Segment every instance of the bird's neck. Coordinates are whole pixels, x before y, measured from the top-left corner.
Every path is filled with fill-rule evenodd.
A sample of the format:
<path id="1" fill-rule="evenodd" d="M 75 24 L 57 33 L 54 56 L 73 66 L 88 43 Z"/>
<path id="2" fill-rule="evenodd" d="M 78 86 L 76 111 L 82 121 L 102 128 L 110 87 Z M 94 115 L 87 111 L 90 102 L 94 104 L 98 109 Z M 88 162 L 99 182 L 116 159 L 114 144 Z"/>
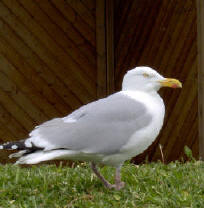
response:
<path id="1" fill-rule="evenodd" d="M 157 102 L 159 106 L 161 103 L 163 106 L 163 100 L 160 96 L 157 91 L 148 91 L 150 92 L 143 91 L 124 90 L 123 89 L 122 93 L 127 96 L 138 101 L 141 101 L 143 103 L 145 100 L 147 104 L 148 102 L 150 105 L 153 100 L 156 104 Z"/>
<path id="2" fill-rule="evenodd" d="M 133 96 L 136 95 L 134 96 L 138 96 L 138 94 L 145 95 L 145 94 L 151 96 L 156 97 L 160 97 L 159 93 L 155 90 L 144 91 L 142 90 L 125 90 L 127 89 L 124 90 L 123 88 L 122 92 L 128 95 L 129 94 Z"/>

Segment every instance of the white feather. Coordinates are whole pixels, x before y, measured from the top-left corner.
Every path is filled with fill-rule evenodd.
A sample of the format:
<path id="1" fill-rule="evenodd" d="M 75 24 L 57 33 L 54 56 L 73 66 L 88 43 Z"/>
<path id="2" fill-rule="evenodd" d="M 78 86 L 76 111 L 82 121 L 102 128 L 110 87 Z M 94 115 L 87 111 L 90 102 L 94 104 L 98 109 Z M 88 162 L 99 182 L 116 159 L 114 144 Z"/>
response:
<path id="1" fill-rule="evenodd" d="M 77 120 L 69 116 L 67 116 L 61 119 L 66 123 L 73 123 L 77 122 Z"/>
<path id="2" fill-rule="evenodd" d="M 158 93 L 146 93 L 139 91 L 124 91 L 123 93 L 132 98 L 143 103 L 147 106 L 148 111 L 150 112 L 152 116 L 152 120 L 150 124 L 146 127 L 141 129 L 142 130 L 137 131 L 133 134 L 129 140 L 129 142 L 122 148 L 122 152 L 124 152 L 129 155 L 130 158 L 141 153 L 150 146 L 155 139 L 158 135 L 162 127 L 165 113 L 165 107 L 162 99 L 159 95 Z"/>
<path id="3" fill-rule="evenodd" d="M 39 147 L 45 148 L 45 150 L 54 148 L 56 147 L 49 142 L 48 141 L 48 140 L 43 138 L 41 134 L 39 133 L 39 129 L 35 129 L 28 135 L 31 137 L 26 140 L 26 144 L 29 148 L 30 145 L 32 148 L 32 144 L 34 144 Z"/>
<path id="4" fill-rule="evenodd" d="M 15 150 L 16 149 L 19 147 L 16 145 L 12 145 L 11 148 Z"/>

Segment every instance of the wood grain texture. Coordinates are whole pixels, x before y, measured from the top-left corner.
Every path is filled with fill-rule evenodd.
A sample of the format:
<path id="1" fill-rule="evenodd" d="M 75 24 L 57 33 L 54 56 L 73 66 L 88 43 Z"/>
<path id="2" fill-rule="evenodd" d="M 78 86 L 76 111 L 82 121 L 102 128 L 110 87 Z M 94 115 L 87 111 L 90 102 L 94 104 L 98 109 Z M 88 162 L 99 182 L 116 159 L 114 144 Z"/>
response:
<path id="1" fill-rule="evenodd" d="M 97 97 L 99 98 L 106 97 L 107 95 L 107 86 L 106 82 L 107 78 L 107 68 L 106 49 L 106 40 L 105 17 L 105 1 L 97 0 L 96 1 L 96 40 L 97 46 L 96 44 L 97 58 L 97 85 L 98 83 L 97 90 Z"/>
<path id="2" fill-rule="evenodd" d="M 80 106 L 96 99 L 97 93 L 97 82 L 96 77 L 97 73 L 96 56 L 96 5 L 95 1 L 89 0 L 86 2 L 79 0 L 75 1 L 53 0 L 38 0 L 34 1 L 30 0 L 1 0 L 0 5 L 0 106 L 0 142 L 25 138 L 30 130 L 32 130 L 34 126 L 54 117 L 64 116 Z"/>
<path id="3" fill-rule="evenodd" d="M 198 100 L 199 112 L 199 155 L 201 159 L 204 159 L 204 90 L 203 86 L 204 74 L 204 2 L 201 0 L 197 0 L 197 21 L 198 41 L 197 40 L 198 47 L 198 83 L 199 81 L 198 88 L 198 94 L 199 102 Z"/>
<path id="4" fill-rule="evenodd" d="M 201 20 L 203 13 L 196 10 L 196 1 L 192 0 L 181 1 L 177 0 L 113 0 L 109 1 L 101 0 L 1 0 L 0 6 L 0 142 L 25 138 L 28 132 L 36 125 L 54 117 L 64 116 L 82 105 L 94 100 L 98 97 L 104 97 L 115 90 L 120 90 L 123 76 L 126 71 L 136 66 L 143 65 L 151 66 L 167 77 L 175 77 L 183 82 L 183 90 L 162 89 L 160 92 L 166 104 L 166 114 L 163 128 L 158 138 L 146 152 L 136 158 L 134 162 L 142 162 L 147 155 L 150 160 L 161 159 L 161 153 L 159 149 L 159 143 L 163 146 L 165 161 L 175 160 L 184 156 L 184 144 L 192 148 L 194 156 L 198 157 L 199 136 L 201 143 L 201 135 L 198 135 L 198 104 L 202 109 L 202 87 L 203 67 L 201 67 L 204 58 L 201 58 L 201 46 L 199 51 L 200 61 L 197 65 L 198 52 L 196 47 L 202 45 L 203 41 L 200 35 L 203 28 Z M 197 14 L 198 16 L 198 27 L 199 35 L 197 32 Z M 1 157 L 0 162 L 5 159 L 1 152 Z M 198 0 L 197 5 L 202 2 Z M 202 110 L 199 115 L 204 114 Z M 198 82 L 200 91 L 198 91 Z M 198 93 L 200 98 L 198 102 Z"/>
<path id="5" fill-rule="evenodd" d="M 106 45 L 107 69 L 107 94 L 111 94 L 115 92 L 115 73 L 114 58 L 115 60 L 114 53 L 114 10 L 115 4 L 114 0 L 106 0 Z"/>
<path id="6" fill-rule="evenodd" d="M 192 0 L 181 1 L 177 0 L 159 0 L 155 1 L 143 0 L 131 0 L 127 2 L 117 0 L 115 10 L 115 44 L 116 90 L 120 89 L 123 76 L 127 70 L 140 65 L 146 65 L 156 69 L 162 74 L 167 77 L 173 77 L 177 78 L 183 82 L 183 90 L 162 89 L 160 93 L 164 99 L 166 107 L 166 113 L 165 120 L 162 131 L 157 139 L 149 149 L 143 154 L 135 158 L 135 162 L 142 162 L 148 156 L 149 160 L 154 160 L 161 159 L 161 153 L 159 148 L 159 144 L 163 145 L 163 150 L 165 161 L 169 161 L 178 159 L 184 156 L 183 148 L 186 145 L 193 149 L 193 154 L 198 158 L 198 110 L 197 106 L 198 96 L 197 90 L 198 88 L 197 51 L 196 2 Z"/>
<path id="7" fill-rule="evenodd" d="M 86 100 L 89 94 L 90 98 L 95 96 L 94 86 L 94 81 L 91 81 L 85 71 L 80 68 L 84 65 L 82 64 L 77 64 L 75 60 L 66 53 L 49 35 L 45 30 L 41 27 L 40 22 L 38 24 L 26 11 L 17 1 L 13 1 L 7 0 L 9 1 L 4 1 L 0 3 L 0 9 L 2 18 L 6 21 L 9 26 L 12 27 L 15 32 L 34 50 L 39 54 L 56 74 L 58 73 L 58 68 L 60 67 L 60 75 L 65 81 L 73 91 L 77 91 L 77 95 L 78 94 Z M 81 73 L 77 73 L 78 70 Z"/>

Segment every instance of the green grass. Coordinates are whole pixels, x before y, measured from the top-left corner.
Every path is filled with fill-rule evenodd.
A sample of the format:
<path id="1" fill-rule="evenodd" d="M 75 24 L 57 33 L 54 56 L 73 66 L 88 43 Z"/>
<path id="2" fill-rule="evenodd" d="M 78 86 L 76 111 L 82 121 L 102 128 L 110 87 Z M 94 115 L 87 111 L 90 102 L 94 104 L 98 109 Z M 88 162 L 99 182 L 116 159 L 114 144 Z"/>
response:
<path id="1" fill-rule="evenodd" d="M 64 167 L 57 167 L 54 165 L 48 165 L 34 166 L 31 168 L 22 168 L 18 166 L 10 165 L 0 165 L 0 207 L 7 208 L 7 207 L 18 208 L 25 207 L 33 208 L 60 208 L 79 207 L 83 208 L 112 207 L 110 208 L 120 207 L 157 208 L 162 207 L 166 208 L 195 207 L 204 207 L 204 163 L 199 161 L 182 163 L 176 162 L 165 165 L 159 162 L 137 166 L 130 164 L 125 164 L 122 169 L 122 178 L 126 183 L 125 188 L 119 191 L 107 190 L 95 176 L 92 172 L 87 164 L 78 165 L 74 168 Z M 109 167 L 105 167 L 100 169 L 106 178 L 113 181 L 113 177 L 114 169 Z"/>

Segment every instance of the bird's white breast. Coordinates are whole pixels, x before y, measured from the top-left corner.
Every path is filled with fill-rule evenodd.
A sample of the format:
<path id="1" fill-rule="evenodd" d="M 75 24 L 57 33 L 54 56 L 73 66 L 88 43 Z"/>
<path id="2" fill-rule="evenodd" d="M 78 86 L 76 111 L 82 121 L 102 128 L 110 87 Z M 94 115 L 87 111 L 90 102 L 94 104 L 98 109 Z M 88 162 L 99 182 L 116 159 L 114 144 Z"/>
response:
<path id="1" fill-rule="evenodd" d="M 123 152 L 128 155 L 126 156 L 128 157 L 132 157 L 137 155 L 141 153 L 151 145 L 154 140 L 155 140 L 159 133 L 163 124 L 164 117 L 165 111 L 165 107 L 162 99 L 157 92 L 153 93 L 154 94 L 137 91 L 123 91 L 124 94 L 138 101 L 144 103 L 147 108 L 148 112 L 152 115 L 152 119 L 149 125 L 134 133 L 131 137 L 128 142 L 121 150 Z"/>

